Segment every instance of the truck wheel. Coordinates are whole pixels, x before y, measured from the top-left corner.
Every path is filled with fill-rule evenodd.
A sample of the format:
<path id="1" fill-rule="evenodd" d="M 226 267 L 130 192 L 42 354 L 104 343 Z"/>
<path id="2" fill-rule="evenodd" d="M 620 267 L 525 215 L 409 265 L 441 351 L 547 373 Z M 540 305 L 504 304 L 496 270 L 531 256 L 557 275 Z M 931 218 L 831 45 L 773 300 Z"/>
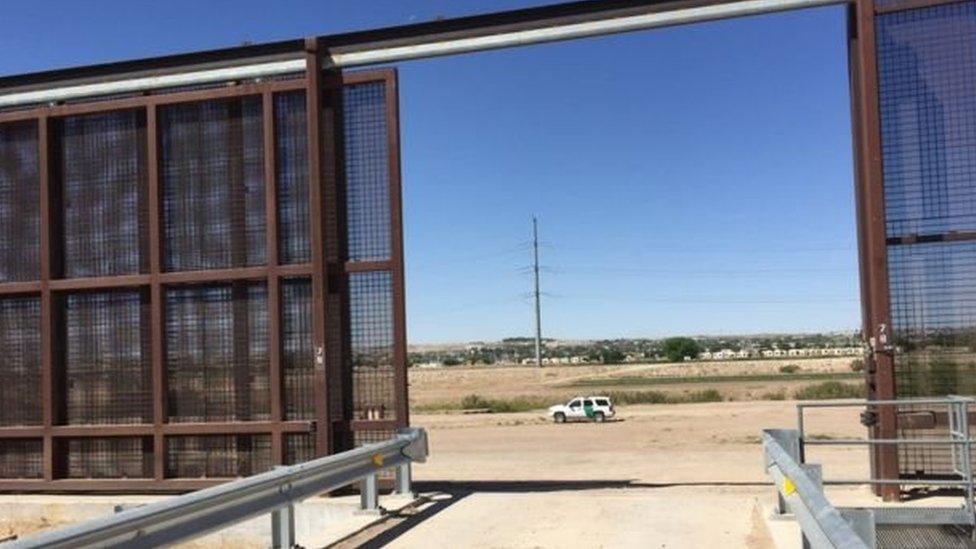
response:
<path id="1" fill-rule="evenodd" d="M 605 416 L 603 412 L 596 412 L 594 415 L 594 421 L 598 423 L 601 423 L 605 421 Z"/>
<path id="2" fill-rule="evenodd" d="M 566 418 L 565 414 L 561 412 L 558 412 L 554 414 L 554 422 L 557 423 L 565 423 L 566 419 Z"/>

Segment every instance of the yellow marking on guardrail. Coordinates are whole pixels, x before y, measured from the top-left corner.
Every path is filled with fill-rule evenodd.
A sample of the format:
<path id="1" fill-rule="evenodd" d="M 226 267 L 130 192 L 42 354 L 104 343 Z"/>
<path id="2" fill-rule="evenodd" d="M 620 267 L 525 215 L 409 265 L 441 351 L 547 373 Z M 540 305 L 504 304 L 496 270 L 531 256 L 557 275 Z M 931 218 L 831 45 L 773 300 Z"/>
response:
<path id="1" fill-rule="evenodd" d="M 783 495 L 787 496 L 791 495 L 796 492 L 796 488 L 793 482 L 788 478 L 784 476 L 783 487 L 782 485 Z"/>
<path id="2" fill-rule="evenodd" d="M 383 456 L 380 454 L 376 454 L 372 456 L 372 461 L 374 465 L 378 467 L 382 467 L 384 460 L 383 461 Z"/>

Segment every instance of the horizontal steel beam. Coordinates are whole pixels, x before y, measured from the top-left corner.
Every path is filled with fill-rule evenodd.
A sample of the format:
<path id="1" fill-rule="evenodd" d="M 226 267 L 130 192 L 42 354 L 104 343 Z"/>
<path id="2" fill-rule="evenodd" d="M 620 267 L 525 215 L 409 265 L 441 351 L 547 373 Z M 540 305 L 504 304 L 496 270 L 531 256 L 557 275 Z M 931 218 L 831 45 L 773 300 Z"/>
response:
<path id="1" fill-rule="evenodd" d="M 824 401 L 795 404 L 798 410 L 809 408 L 861 407 L 870 406 L 878 406 L 901 405 L 905 406 L 914 405 L 947 405 L 961 403 L 967 403 L 976 404 L 976 398 L 957 396 L 952 396 L 948 397 L 926 398 L 910 398 L 890 400 L 865 400 L 861 399 Z"/>
<path id="2" fill-rule="evenodd" d="M 953 445 L 965 445 L 971 442 L 967 440 L 957 439 L 912 439 L 906 438 L 904 439 L 803 439 L 804 446 L 851 446 L 864 445 L 868 446 L 879 445 Z"/>
<path id="3" fill-rule="evenodd" d="M 625 16 L 610 15 L 606 18 L 583 22 L 542 26 L 488 35 L 424 41 L 406 45 L 330 54 L 330 63 L 337 67 L 351 67 L 490 50 L 616 34 L 679 25 L 848 3 L 850 0 L 738 0 L 740 1 L 661 9 L 661 5 L 650 6 L 648 13 Z"/>
<path id="4" fill-rule="evenodd" d="M 423 429 L 409 428 L 402 430 L 391 440 L 296 465 L 283 467 L 257 475 L 159 502 L 127 510 L 111 516 L 40 534 L 2 545 L 6 548 L 149 547 L 168 545 L 201 536 L 251 518 L 272 512 L 317 494 L 338 488 L 374 475 L 379 471 L 415 461 L 424 461 L 428 453 L 426 434 Z"/>
<path id="5" fill-rule="evenodd" d="M 700 22 L 848 3 L 852 0 L 736 0 L 676 1 L 629 2 L 624 9 L 615 3 L 577 3 L 572 5 L 579 14 L 568 10 L 558 11 L 559 5 L 538 9 L 521 10 L 425 24 L 316 38 L 325 54 L 323 67 L 347 68 L 592 37 Z M 136 76 L 110 75 L 95 81 L 81 79 L 75 83 L 59 82 L 46 85 L 15 86 L 6 93 L 0 92 L 0 108 L 27 105 L 48 104 L 91 97 L 125 94 L 182 86 L 258 79 L 305 71 L 304 51 L 279 53 L 273 61 L 226 60 L 220 66 L 187 64 L 185 70 L 166 66 L 164 74 L 147 74 L 151 69 L 144 70 Z M 152 59 L 141 63 L 151 67 Z"/>
<path id="6" fill-rule="evenodd" d="M 235 81 L 273 76 L 304 71 L 304 63 L 302 59 L 290 60 L 188 72 L 184 72 L 86 84 L 75 85 L 0 95 L 0 108 L 24 105 L 56 103 L 81 98 L 123 94 L 158 89 L 205 84 L 226 81 Z"/>

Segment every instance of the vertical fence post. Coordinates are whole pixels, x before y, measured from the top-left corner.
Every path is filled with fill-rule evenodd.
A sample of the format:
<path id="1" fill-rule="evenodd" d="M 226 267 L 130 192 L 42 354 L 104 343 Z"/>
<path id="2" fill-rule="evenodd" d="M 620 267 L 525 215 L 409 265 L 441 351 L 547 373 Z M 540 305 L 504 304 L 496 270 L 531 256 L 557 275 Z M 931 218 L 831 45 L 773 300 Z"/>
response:
<path id="1" fill-rule="evenodd" d="M 295 546 L 295 532 L 294 505 L 290 503 L 273 511 L 271 516 L 272 520 L 272 545 L 273 549 L 289 549 Z"/>
<path id="2" fill-rule="evenodd" d="M 953 397 L 958 400 L 953 405 L 959 417 L 959 431 L 964 441 L 962 452 L 962 460 L 963 462 L 962 471 L 966 485 L 966 502 L 965 507 L 971 517 L 974 515 L 974 486 L 972 462 L 972 439 L 969 424 L 969 400 Z"/>
<path id="3" fill-rule="evenodd" d="M 402 495 L 412 494 L 411 487 L 412 475 L 410 462 L 406 462 L 397 466 L 395 472 L 395 485 L 396 493 Z"/>
<path id="4" fill-rule="evenodd" d="M 378 477 L 375 473 L 365 477 L 361 482 L 361 509 L 369 511 L 374 511 L 378 509 Z"/>
<path id="5" fill-rule="evenodd" d="M 323 207 L 323 140 L 331 139 L 322 130 L 322 102 L 323 96 L 321 59 L 318 39 L 311 38 L 306 41 L 306 102 L 308 161 L 309 215 L 312 274 L 312 324 L 314 359 L 314 394 L 316 457 L 331 454 L 333 429 L 330 412 L 328 377 L 326 373 L 326 296 L 325 253 Z"/>
<path id="6" fill-rule="evenodd" d="M 889 346 L 891 320 L 882 165 L 877 53 L 875 37 L 874 0 L 857 0 L 848 10 L 849 32 L 849 60 L 852 107 L 852 124 L 855 146 L 855 192 L 861 289 L 863 333 L 871 348 L 870 359 L 866 365 L 870 399 L 891 400 L 898 398 L 894 376 L 894 358 Z M 896 479 L 900 474 L 897 449 L 892 444 L 872 447 L 872 462 L 875 478 Z M 882 405 L 877 407 L 878 422 L 871 430 L 871 438 L 893 439 L 898 437 L 896 406 Z M 876 485 L 876 493 L 888 501 L 898 500 L 900 493 L 900 485 Z"/>

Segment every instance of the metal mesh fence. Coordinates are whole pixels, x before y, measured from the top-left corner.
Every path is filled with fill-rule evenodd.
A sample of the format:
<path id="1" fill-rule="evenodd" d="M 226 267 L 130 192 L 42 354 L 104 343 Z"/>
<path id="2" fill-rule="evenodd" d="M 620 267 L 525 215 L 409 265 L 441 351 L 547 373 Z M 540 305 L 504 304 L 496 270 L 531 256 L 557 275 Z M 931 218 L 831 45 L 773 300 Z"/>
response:
<path id="1" fill-rule="evenodd" d="M 153 458 L 152 437 L 99 437 L 97 438 L 75 438 L 58 441 L 60 447 L 58 454 L 64 460 L 62 472 L 65 478 L 76 479 L 101 479 L 146 478 L 152 477 Z"/>
<path id="2" fill-rule="evenodd" d="M 359 430 L 354 433 L 354 446 L 359 447 L 368 444 L 378 443 L 386 441 L 393 437 L 395 433 L 391 430 Z"/>
<path id="3" fill-rule="evenodd" d="M 65 420 L 67 424 L 132 424 L 152 422 L 149 310 L 147 293 L 139 291 L 94 292 L 63 295 L 65 346 L 64 358 Z"/>
<path id="4" fill-rule="evenodd" d="M 297 434 L 288 434 L 284 436 L 283 443 L 284 456 L 283 460 L 286 465 L 301 463 L 315 458 L 315 438 L 313 434 L 299 433 Z"/>
<path id="5" fill-rule="evenodd" d="M 39 218 L 40 199 L 39 188 L 37 126 L 36 120 L 22 123 L 0 124 L 0 282 L 36 280 L 40 277 L 39 256 L 39 241 L 40 237 Z"/>
<path id="6" fill-rule="evenodd" d="M 923 439 L 932 438 L 944 440 L 948 438 L 948 405 L 899 405 L 898 409 L 899 435 L 904 438 Z M 942 443 L 930 445 L 898 445 L 900 475 L 910 477 L 920 477 L 930 475 L 948 475 L 952 472 L 950 448 Z"/>
<path id="7" fill-rule="evenodd" d="M 976 99 L 972 85 L 976 78 L 976 2 L 963 2 L 878 15 L 876 19 L 881 126 L 892 331 L 896 345 L 895 370 L 896 390 L 899 397 L 976 394 L 976 244 L 957 237 L 976 230 Z M 950 456 L 945 448 L 933 445 L 901 448 L 900 465 L 903 475 L 948 473 Z M 910 421 L 909 417 L 923 418 L 926 410 L 915 410 L 912 416 L 899 416 L 900 436 L 917 438 L 945 432 L 923 421 Z"/>
<path id="8" fill-rule="evenodd" d="M 393 321 L 392 276 L 388 271 L 350 273 L 349 295 L 350 303 L 350 323 L 353 382 L 352 390 L 353 404 L 353 418 L 375 420 L 396 418 L 395 376 L 393 362 Z"/>
<path id="9" fill-rule="evenodd" d="M 394 150 L 389 140 L 388 73 L 371 82 L 358 75 L 354 84 L 324 91 L 323 118 L 332 109 L 341 109 L 342 135 L 323 127 L 323 204 L 309 205 L 306 92 L 269 86 L 247 96 L 165 104 L 127 94 L 121 110 L 65 116 L 39 112 L 51 136 L 41 144 L 39 120 L 0 124 L 0 282 L 37 282 L 0 288 L 0 427 L 7 427 L 0 439 L 0 478 L 99 479 L 152 479 L 168 491 L 165 479 L 234 477 L 265 471 L 273 465 L 272 446 L 280 441 L 283 463 L 299 463 L 316 457 L 316 426 L 329 430 L 334 452 L 390 437 L 392 420 L 398 420 L 398 356 L 395 245 L 400 234 L 392 224 Z M 312 279 L 323 275 L 326 383 L 316 387 Z M 273 422 L 270 370 L 272 342 L 280 346 L 282 420 L 317 422 L 299 430 Z M 309 274 L 312 214 L 321 216 L 326 272 Z M 306 266 L 281 269 L 267 264 L 268 229 L 277 229 L 279 264 Z M 266 181 L 275 177 L 277 227 L 267 227 Z M 41 207 L 41 158 L 48 158 L 49 210 Z M 47 212 L 51 240 L 42 257 L 40 212 Z M 155 251 L 148 232 L 159 223 L 160 266 L 149 265 Z M 158 211 L 150 208 L 151 169 L 158 169 Z M 268 282 L 277 279 L 279 310 L 269 310 Z M 317 417 L 315 400 L 328 391 L 326 417 Z M 41 427 L 50 414 L 53 430 L 15 432 L 15 427 Z M 50 255 L 50 277 L 41 281 L 40 258 Z M 188 429 L 172 435 L 156 421 L 161 413 L 164 422 Z M 161 377 L 153 368 L 153 350 L 162 350 Z M 61 428 L 113 424 L 110 431 Z M 41 379 L 51 380 L 52 398 L 43 398 Z M 273 174 L 265 173 L 267 152 L 274 152 Z M 273 113 L 264 113 L 264 94 L 272 94 Z M 343 147 L 333 163 L 333 137 Z M 102 482 L 89 485 L 96 491 L 116 485 Z M 379 262 L 347 269 L 349 262 Z M 50 363 L 41 344 L 50 340 Z M 233 422 L 267 422 L 243 428 Z M 158 162 L 150 165 L 154 140 Z"/>
<path id="10" fill-rule="evenodd" d="M 41 401 L 40 338 L 40 299 L 36 296 L 14 296 L 0 299 L 0 357 L 0 400 L 3 404 L 0 408 L 0 426 L 39 425 L 42 419 Z"/>
<path id="11" fill-rule="evenodd" d="M 41 478 L 43 473 L 42 455 L 43 443 L 42 439 L 27 439 L 16 438 L 12 439 L 0 439 L 0 478 L 10 479 L 28 478 L 26 479 Z"/>
<path id="12" fill-rule="evenodd" d="M 976 96 L 972 92 L 972 84 L 976 79 L 976 45 L 972 39 L 976 20 L 976 3 L 965 2 L 881 15 L 877 18 L 879 86 L 887 232 L 889 237 L 912 235 L 935 235 L 976 229 L 976 189 L 972 178 L 976 170 Z"/>
<path id="13" fill-rule="evenodd" d="M 210 436 L 179 436 L 166 438 L 166 476 L 172 478 L 228 478 L 253 475 L 270 469 L 272 465 L 270 435 L 212 435 Z"/>
<path id="14" fill-rule="evenodd" d="M 148 219 L 145 177 L 145 115 L 140 109 L 64 118 L 56 124 L 57 155 L 61 188 L 63 275 L 69 278 L 128 274 L 148 271 Z"/>
<path id="15" fill-rule="evenodd" d="M 306 96 L 304 92 L 277 93 L 274 100 L 275 118 L 277 195 L 278 209 L 279 259 L 282 264 L 304 263 L 310 261 L 308 192 L 308 161 L 306 106 Z"/>
<path id="16" fill-rule="evenodd" d="M 359 447 L 368 444 L 380 443 L 388 440 L 394 436 L 395 431 L 383 429 L 368 429 L 366 430 L 357 430 L 353 432 L 353 447 Z M 388 469 L 380 472 L 377 477 L 383 482 L 391 481 L 395 475 L 393 470 Z"/>
<path id="17" fill-rule="evenodd" d="M 389 259 L 391 253 L 389 144 L 386 102 L 386 87 L 383 81 L 346 86 L 343 91 L 344 164 L 346 183 L 348 256 L 350 261 L 376 261 Z"/>
<path id="18" fill-rule="evenodd" d="M 949 394 L 976 394 L 976 328 L 976 241 L 891 246 L 889 250 L 890 286 L 892 305 L 892 319 L 900 352 L 897 357 L 896 382 L 900 396 L 941 396 Z"/>
<path id="19" fill-rule="evenodd" d="M 263 283 L 236 283 L 166 289 L 166 364 L 169 420 L 173 422 L 193 422 L 267 420 L 270 416 L 267 289 Z"/>
<path id="20" fill-rule="evenodd" d="M 266 263 L 265 216 L 263 161 L 262 104 L 260 96 L 240 99 L 218 100 L 168 106 L 160 110 L 161 158 L 161 179 L 163 192 L 164 264 L 169 271 L 227 268 L 260 265 Z"/>
<path id="21" fill-rule="evenodd" d="M 281 361 L 284 380 L 284 416 L 285 420 L 308 419 L 314 418 L 314 354 L 312 340 L 312 320 L 311 281 L 307 279 L 287 279 L 281 285 L 281 304 L 282 308 L 281 325 L 282 354 Z"/>

